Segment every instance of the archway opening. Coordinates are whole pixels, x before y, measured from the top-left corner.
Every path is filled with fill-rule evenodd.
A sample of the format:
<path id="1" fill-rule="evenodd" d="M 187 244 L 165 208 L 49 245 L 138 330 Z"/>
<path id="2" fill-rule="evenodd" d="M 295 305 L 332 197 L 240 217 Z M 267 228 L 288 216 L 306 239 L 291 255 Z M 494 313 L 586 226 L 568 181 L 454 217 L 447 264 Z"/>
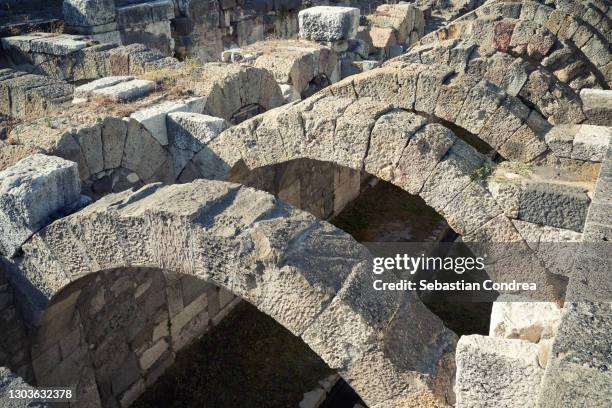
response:
<path id="1" fill-rule="evenodd" d="M 323 390 L 324 400 L 328 395 L 341 404 L 333 406 L 351 408 L 358 402 L 364 404 L 353 390 L 302 340 L 273 319 L 225 289 L 196 277 L 153 268 L 118 268 L 100 272 L 81 278 L 67 286 L 55 296 L 43 314 L 32 346 L 35 376 L 38 386 L 76 386 L 80 406 L 93 408 L 118 406 L 155 407 L 213 406 L 218 407 L 253 406 L 285 407 L 298 405 L 306 393 Z"/>
<path id="2" fill-rule="evenodd" d="M 258 104 L 248 104 L 241 107 L 231 115 L 230 122 L 235 125 L 260 114 L 267 110 Z"/>
<path id="3" fill-rule="evenodd" d="M 331 85 L 330 79 L 324 74 L 318 74 L 310 81 L 305 89 L 301 93 L 301 99 L 305 99 L 313 95 L 319 91 Z"/>

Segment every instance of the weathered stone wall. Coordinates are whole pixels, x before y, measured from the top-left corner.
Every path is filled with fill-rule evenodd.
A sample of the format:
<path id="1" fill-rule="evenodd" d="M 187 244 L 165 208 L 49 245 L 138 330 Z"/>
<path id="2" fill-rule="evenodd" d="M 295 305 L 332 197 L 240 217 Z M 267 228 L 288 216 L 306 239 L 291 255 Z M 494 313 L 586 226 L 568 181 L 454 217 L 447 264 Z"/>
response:
<path id="1" fill-rule="evenodd" d="M 0 332 L 3 334 L 0 337 L 0 366 L 9 367 L 21 377 L 30 382 L 33 378 L 30 360 L 29 339 L 20 311 L 15 304 L 14 292 L 9 282 L 4 270 L 0 266 Z"/>
<path id="2" fill-rule="evenodd" d="M 81 407 L 127 407 L 173 363 L 176 353 L 222 320 L 240 300 L 228 292 L 194 277 L 152 269 L 108 270 L 88 277 L 65 288 L 51 303 L 42 316 L 32 347 L 34 372 L 38 386 L 59 386 L 63 384 L 77 384 L 80 399 L 70 406 Z"/>
<path id="3" fill-rule="evenodd" d="M 157 50 L 168 56 L 174 55 L 175 44 L 172 35 L 171 21 L 175 16 L 175 3 L 171 0 L 159 0 L 155 1 L 144 1 L 122 2 L 117 2 L 116 14 L 118 35 L 121 44 L 127 44 L 140 43 Z"/>
<path id="4" fill-rule="evenodd" d="M 331 163 L 303 159 L 261 168 L 230 175 L 228 180 L 269 192 L 277 196 L 284 202 L 311 213 L 321 219 L 329 219 L 341 212 L 343 208 L 360 194 L 362 182 L 369 177 L 358 171 Z"/>
<path id="5" fill-rule="evenodd" d="M 267 36 L 286 38 L 294 37 L 298 32 L 297 11 L 301 6 L 301 0 L 274 1 L 270 0 L 239 1 L 233 0 L 188 0 L 179 2 L 178 9 L 179 13 L 173 21 L 174 35 L 177 54 L 184 57 L 193 57 L 203 61 L 214 61 L 219 60 L 222 51 L 228 48 L 247 45 L 262 40 Z"/>
<path id="6" fill-rule="evenodd" d="M 34 75 L 24 72 L 11 69 L 0 69 L 0 113 L 9 116 L 13 118 L 24 119 L 35 117 L 45 116 L 53 113 L 63 106 L 67 105 L 72 100 L 73 86 L 57 79 L 53 79 L 40 75 Z"/>
<path id="7" fill-rule="evenodd" d="M 2 48 L 9 61 L 9 65 L 32 74 L 44 75 L 51 78 L 72 83 L 90 81 L 104 77 L 116 75 L 139 75 L 149 71 L 172 67 L 177 68 L 179 61 L 170 57 L 166 57 L 158 51 L 152 50 L 141 44 L 134 44 L 126 46 L 119 46 L 108 43 L 100 44 L 80 35 L 34 33 L 26 35 L 1 38 Z"/>

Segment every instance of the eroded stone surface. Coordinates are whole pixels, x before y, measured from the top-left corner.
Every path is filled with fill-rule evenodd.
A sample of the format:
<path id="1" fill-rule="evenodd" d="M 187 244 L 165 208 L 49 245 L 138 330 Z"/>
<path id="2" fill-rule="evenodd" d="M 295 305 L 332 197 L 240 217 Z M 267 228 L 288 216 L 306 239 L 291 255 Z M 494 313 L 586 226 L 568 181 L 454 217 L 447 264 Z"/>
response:
<path id="1" fill-rule="evenodd" d="M 538 343 L 540 340 L 553 338 L 556 333 L 557 327 L 561 319 L 561 310 L 558 305 L 554 303 L 532 302 L 522 302 L 518 299 L 507 298 L 506 301 L 497 301 L 493 303 L 493 307 L 491 315 L 490 331 L 489 336 L 511 339 L 520 339 L 534 343 Z"/>
<path id="2" fill-rule="evenodd" d="M 356 36 L 360 13 L 359 9 L 350 7 L 338 7 L 318 6 L 303 10 L 299 13 L 300 27 L 300 36 L 304 39 L 318 41 L 332 42 L 342 40 L 347 40 Z"/>
<path id="3" fill-rule="evenodd" d="M 76 164 L 57 157 L 53 157 L 36 154 L 23 159 L 0 173 L 0 223 L 2 227 L 2 233 L 0 237 L 0 247 L 2 254 L 9 257 L 15 255 L 23 243 L 34 233 L 49 223 L 53 216 L 71 206 L 79 199 L 81 187 Z"/>
<path id="4" fill-rule="evenodd" d="M 416 381 L 422 371 L 429 374 L 427 383 L 419 389 L 438 399 L 436 381 L 448 381 L 450 372 L 432 362 L 447 358 L 453 347 L 455 337 L 415 298 L 400 306 L 396 296 L 382 296 L 372 289 L 372 277 L 366 266 L 370 255 L 348 235 L 309 215 L 286 206 L 270 195 L 229 183 L 197 181 L 190 184 L 170 186 L 149 185 L 138 191 L 107 196 L 77 213 L 57 221 L 32 238 L 24 247 L 23 274 L 49 297 L 69 283 L 68 274 L 75 279 L 115 265 L 156 265 L 173 271 L 195 275 L 227 288 L 274 318 L 295 334 L 303 337 L 308 344 L 333 367 L 347 369 L 357 391 L 373 405 L 390 394 L 378 382 L 367 387 L 366 380 L 379 377 L 361 365 L 368 360 L 375 363 L 373 367 L 395 367 L 383 381 L 392 393 L 409 396 L 402 381 Z M 407 332 L 416 314 L 430 322 L 410 337 L 420 346 L 402 348 L 409 341 L 400 335 Z M 388 347 L 396 351 L 385 357 L 371 348 Z M 387 335 L 382 332 L 381 318 L 392 326 Z M 113 239 L 117 234 L 124 236 L 131 244 Z M 62 235 L 65 228 L 71 229 L 70 240 Z M 79 243 L 79 249 L 67 251 L 68 247 L 76 248 L 72 239 Z M 344 344 L 354 348 L 355 352 L 347 353 Z M 429 352 L 423 355 L 421 345 L 427 345 Z M 368 333 L 382 335 L 376 341 Z M 334 329 L 334 335 L 320 336 Z M 41 267 L 47 271 L 43 274 L 38 273 Z M 54 260 L 45 257 L 52 252 Z M 201 248 L 191 252 L 188 247 Z M 108 235 L 102 231 L 115 231 Z"/>
<path id="5" fill-rule="evenodd" d="M 457 399 L 457 405 L 463 407 L 479 407 L 491 405 L 502 407 L 514 407 L 518 404 L 525 407 L 536 407 L 534 397 L 538 392 L 541 379 L 544 371 L 538 364 L 537 356 L 538 352 L 537 345 L 521 340 L 511 340 L 475 335 L 461 337 L 458 343 L 456 355 L 457 369 L 455 390 Z"/>

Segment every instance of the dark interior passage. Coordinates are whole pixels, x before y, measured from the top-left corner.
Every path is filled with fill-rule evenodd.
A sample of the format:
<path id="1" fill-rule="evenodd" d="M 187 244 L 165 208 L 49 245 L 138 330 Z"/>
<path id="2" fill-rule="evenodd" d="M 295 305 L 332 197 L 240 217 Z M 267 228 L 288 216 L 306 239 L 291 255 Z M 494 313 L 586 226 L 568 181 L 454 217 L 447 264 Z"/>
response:
<path id="1" fill-rule="evenodd" d="M 138 408 L 156 408 L 160 407 L 177 408 L 197 407 L 224 408 L 274 408 L 297 407 L 304 393 L 317 388 L 319 381 L 334 373 L 301 339 L 297 338 L 275 321 L 246 302 L 242 302 L 223 320 L 200 339 L 177 354 L 176 361 L 142 397 L 131 406 Z M 349 400 L 359 399 L 349 386 Z M 344 408 L 343 404 L 333 406 L 337 408 Z M 354 404 L 345 408 L 352 408 Z"/>

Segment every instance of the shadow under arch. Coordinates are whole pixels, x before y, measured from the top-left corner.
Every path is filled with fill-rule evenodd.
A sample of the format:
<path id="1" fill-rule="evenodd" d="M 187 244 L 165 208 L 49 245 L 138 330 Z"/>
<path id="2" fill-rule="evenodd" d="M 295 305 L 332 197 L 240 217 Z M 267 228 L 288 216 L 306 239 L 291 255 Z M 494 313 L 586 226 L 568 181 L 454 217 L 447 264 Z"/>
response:
<path id="1" fill-rule="evenodd" d="M 148 387 L 168 380 L 160 378 L 176 364 L 185 366 L 185 358 L 197 359 L 201 356 L 223 355 L 231 365 L 219 367 L 219 363 L 188 367 L 191 372 L 165 396 L 157 396 L 154 406 L 166 405 L 173 400 L 193 401 L 189 385 L 198 384 L 199 404 L 230 407 L 234 397 L 218 396 L 207 386 L 189 378 L 201 376 L 203 366 L 225 380 L 244 377 L 242 372 L 225 375 L 239 362 L 231 362 L 234 351 L 227 346 L 244 351 L 242 336 L 253 336 L 251 325 L 267 327 L 270 335 L 259 350 L 252 352 L 273 352 L 267 344 L 271 341 L 287 348 L 276 350 L 276 359 L 285 359 L 298 366 L 291 370 L 286 364 L 263 364 L 279 370 L 273 378 L 265 377 L 271 384 L 236 384 L 255 401 L 299 401 L 306 390 L 299 387 L 302 381 L 311 388 L 332 372 L 302 340 L 291 335 L 280 325 L 225 290 L 194 276 L 177 274 L 169 271 L 138 267 L 99 271 L 74 281 L 56 294 L 43 314 L 33 344 L 37 385 L 59 387 L 74 384 L 78 397 L 74 405 L 91 408 L 129 405 L 139 397 L 148 398 Z M 295 374 L 301 379 L 292 386 L 284 386 L 282 395 L 274 395 L 274 379 L 279 378 L 291 383 Z M 199 349 L 197 342 L 203 334 L 210 349 Z M 59 349 L 59 362 L 48 364 L 55 349 Z M 232 321 L 249 317 L 247 326 L 243 328 Z M 267 388 L 273 395 L 257 395 Z M 245 397 L 238 397 L 236 401 L 251 401 Z M 243 379 L 252 382 L 254 373 Z M 227 316 L 236 309 L 237 315 Z M 227 323 L 234 328 L 228 332 Z"/>
<path id="2" fill-rule="evenodd" d="M 452 398 L 453 354 L 456 338 L 416 297 L 405 293 L 377 292 L 373 289 L 368 251 L 347 234 L 307 214 L 284 205 L 270 195 L 233 184 L 208 181 L 196 181 L 189 184 L 168 186 L 150 185 L 138 191 L 109 195 L 77 213 L 57 221 L 35 235 L 23 247 L 22 273 L 33 280 L 41 292 L 51 298 L 67 285 L 83 277 L 109 269 L 143 267 L 160 269 L 196 276 L 222 287 L 252 304 L 298 336 L 332 368 L 338 371 L 369 406 L 407 399 L 433 398 L 443 403 Z"/>

